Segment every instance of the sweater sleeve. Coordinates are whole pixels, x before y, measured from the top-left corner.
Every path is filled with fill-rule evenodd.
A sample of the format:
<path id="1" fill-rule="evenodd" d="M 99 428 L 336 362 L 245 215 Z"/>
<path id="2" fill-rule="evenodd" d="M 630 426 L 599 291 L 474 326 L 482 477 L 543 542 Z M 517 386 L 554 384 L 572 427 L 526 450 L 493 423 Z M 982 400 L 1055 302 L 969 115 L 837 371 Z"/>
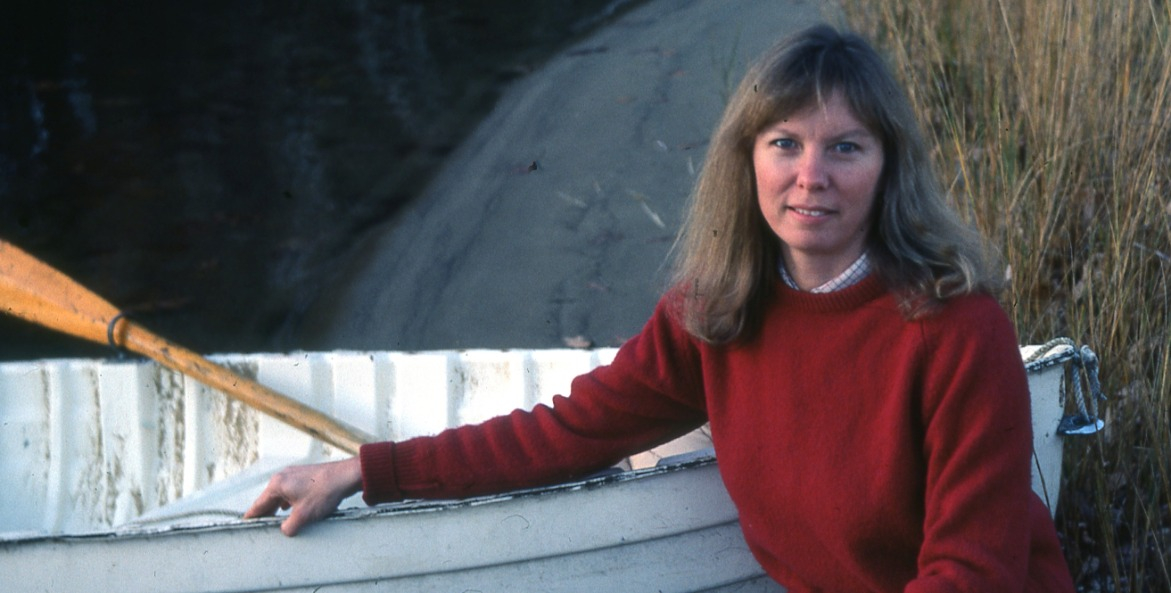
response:
<path id="1" fill-rule="evenodd" d="M 551 406 L 539 405 L 529 411 L 518 410 L 483 423 L 446 430 L 439 435 L 363 446 L 360 452 L 364 499 L 369 504 L 412 498 L 456 498 L 492 493 L 574 479 L 614 464 L 622 458 L 674 438 L 702 424 L 706 417 L 695 344 L 671 319 L 662 301 L 642 332 L 621 347 L 612 364 L 598 368 L 573 380 L 569 397 L 556 396 Z"/>
<path id="2" fill-rule="evenodd" d="M 927 465 L 925 501 L 924 542 L 920 550 L 918 578 L 907 586 L 906 593 L 1000 591 L 1005 592 L 1024 591 L 1028 577 L 1035 508 L 1030 484 L 1031 420 L 1028 386 L 1014 331 L 1006 315 L 991 297 L 969 297 L 952 304 L 933 320 L 924 323 L 925 367 L 923 390 L 924 454 Z"/>

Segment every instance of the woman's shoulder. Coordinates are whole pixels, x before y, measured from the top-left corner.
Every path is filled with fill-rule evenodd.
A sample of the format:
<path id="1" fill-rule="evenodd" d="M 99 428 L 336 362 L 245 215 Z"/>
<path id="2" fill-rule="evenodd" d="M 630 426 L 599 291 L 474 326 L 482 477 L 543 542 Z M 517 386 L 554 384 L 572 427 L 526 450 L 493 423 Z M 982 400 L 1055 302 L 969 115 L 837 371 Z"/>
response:
<path id="1" fill-rule="evenodd" d="M 996 297 L 986 292 L 976 292 L 950 298 L 938 305 L 932 313 L 919 319 L 924 337 L 930 342 L 938 346 L 949 344 L 956 346 L 967 344 L 965 348 L 981 344 L 986 345 L 993 344 L 998 347 L 1016 346 L 1016 334 L 1015 329 L 1008 315 Z"/>
<path id="2" fill-rule="evenodd" d="M 990 316 L 1008 318 L 999 300 L 993 295 L 984 291 L 978 291 L 970 293 L 951 297 L 943 301 L 938 312 L 945 317 L 961 318 L 974 316 L 981 317 Z"/>

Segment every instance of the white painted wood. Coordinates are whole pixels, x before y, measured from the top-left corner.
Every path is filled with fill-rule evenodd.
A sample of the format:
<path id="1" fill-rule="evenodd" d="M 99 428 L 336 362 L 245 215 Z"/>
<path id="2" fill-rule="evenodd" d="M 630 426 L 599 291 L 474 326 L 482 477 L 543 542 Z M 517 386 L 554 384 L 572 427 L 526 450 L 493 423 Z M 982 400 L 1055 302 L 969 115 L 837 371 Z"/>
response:
<path id="1" fill-rule="evenodd" d="M 35 531 L 50 523 L 45 511 L 49 506 L 46 498 L 50 485 L 50 458 L 51 444 L 49 390 L 46 366 L 36 363 L 9 363 L 0 365 L 0 449 L 0 476 L 4 476 L 0 497 L 0 531 Z"/>
<path id="2" fill-rule="evenodd" d="M 1062 437 L 1057 434 L 1057 428 L 1062 418 L 1064 409 L 1060 400 L 1061 386 L 1066 367 L 1059 365 L 1054 365 L 1038 369 L 1029 375 L 1033 419 L 1032 426 L 1034 438 L 1034 465 L 1032 475 L 1032 488 L 1049 507 L 1051 514 L 1056 512 L 1060 482 L 1063 447 Z"/>
<path id="3" fill-rule="evenodd" d="M 710 462 L 650 470 L 521 494 L 450 503 L 419 503 L 355 510 L 314 527 L 293 539 L 282 537 L 273 519 L 186 529 L 125 529 L 112 536 L 59 536 L 0 543 L 0 574 L 21 576 L 6 583 L 5 591 L 225 592 L 230 591 L 546 591 L 703 591 L 738 585 L 734 591 L 773 592 L 784 590 L 767 580 L 742 539 L 735 510 L 721 484 L 716 466 Z"/>

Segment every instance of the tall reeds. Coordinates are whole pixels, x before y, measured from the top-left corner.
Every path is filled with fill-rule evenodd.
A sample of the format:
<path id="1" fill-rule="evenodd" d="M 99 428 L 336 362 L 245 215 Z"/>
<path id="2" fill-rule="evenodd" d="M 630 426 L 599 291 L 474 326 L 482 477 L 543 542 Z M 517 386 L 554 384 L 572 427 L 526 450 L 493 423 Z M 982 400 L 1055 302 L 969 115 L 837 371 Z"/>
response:
<path id="1" fill-rule="evenodd" d="M 1003 299 L 1024 343 L 1036 343 L 1066 335 L 1095 349 L 1101 358 L 1106 430 L 1092 437 L 1068 438 L 1057 523 L 1075 580 L 1082 591 L 1171 591 L 1171 179 L 1171 6 L 1164 0 L 892 0 L 842 0 L 849 25 L 872 38 L 904 79 L 937 149 L 938 164 L 958 207 L 991 238 L 1004 261 L 1008 290 Z"/>

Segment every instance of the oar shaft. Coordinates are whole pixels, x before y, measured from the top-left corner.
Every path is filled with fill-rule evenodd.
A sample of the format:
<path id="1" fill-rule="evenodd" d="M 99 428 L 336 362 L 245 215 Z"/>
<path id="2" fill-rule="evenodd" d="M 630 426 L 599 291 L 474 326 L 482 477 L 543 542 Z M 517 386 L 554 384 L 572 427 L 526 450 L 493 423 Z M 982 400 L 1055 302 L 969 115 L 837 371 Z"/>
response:
<path id="1" fill-rule="evenodd" d="M 330 417 L 314 409 L 234 372 L 174 343 L 160 337 L 130 321 L 120 321 L 114 333 L 116 341 L 129 350 L 151 358 L 166 367 L 184 374 L 208 386 L 228 394 L 235 399 L 327 443 L 353 454 L 357 453 L 362 444 L 375 441 L 374 437 Z"/>
<path id="2" fill-rule="evenodd" d="M 61 272 L 7 242 L 0 240 L 0 311 L 90 341 L 122 347 L 152 359 L 167 367 L 191 377 L 227 395 L 336 447 L 355 454 L 362 443 L 373 442 L 375 438 L 234 372 L 154 334 L 123 317 L 114 306 Z"/>

